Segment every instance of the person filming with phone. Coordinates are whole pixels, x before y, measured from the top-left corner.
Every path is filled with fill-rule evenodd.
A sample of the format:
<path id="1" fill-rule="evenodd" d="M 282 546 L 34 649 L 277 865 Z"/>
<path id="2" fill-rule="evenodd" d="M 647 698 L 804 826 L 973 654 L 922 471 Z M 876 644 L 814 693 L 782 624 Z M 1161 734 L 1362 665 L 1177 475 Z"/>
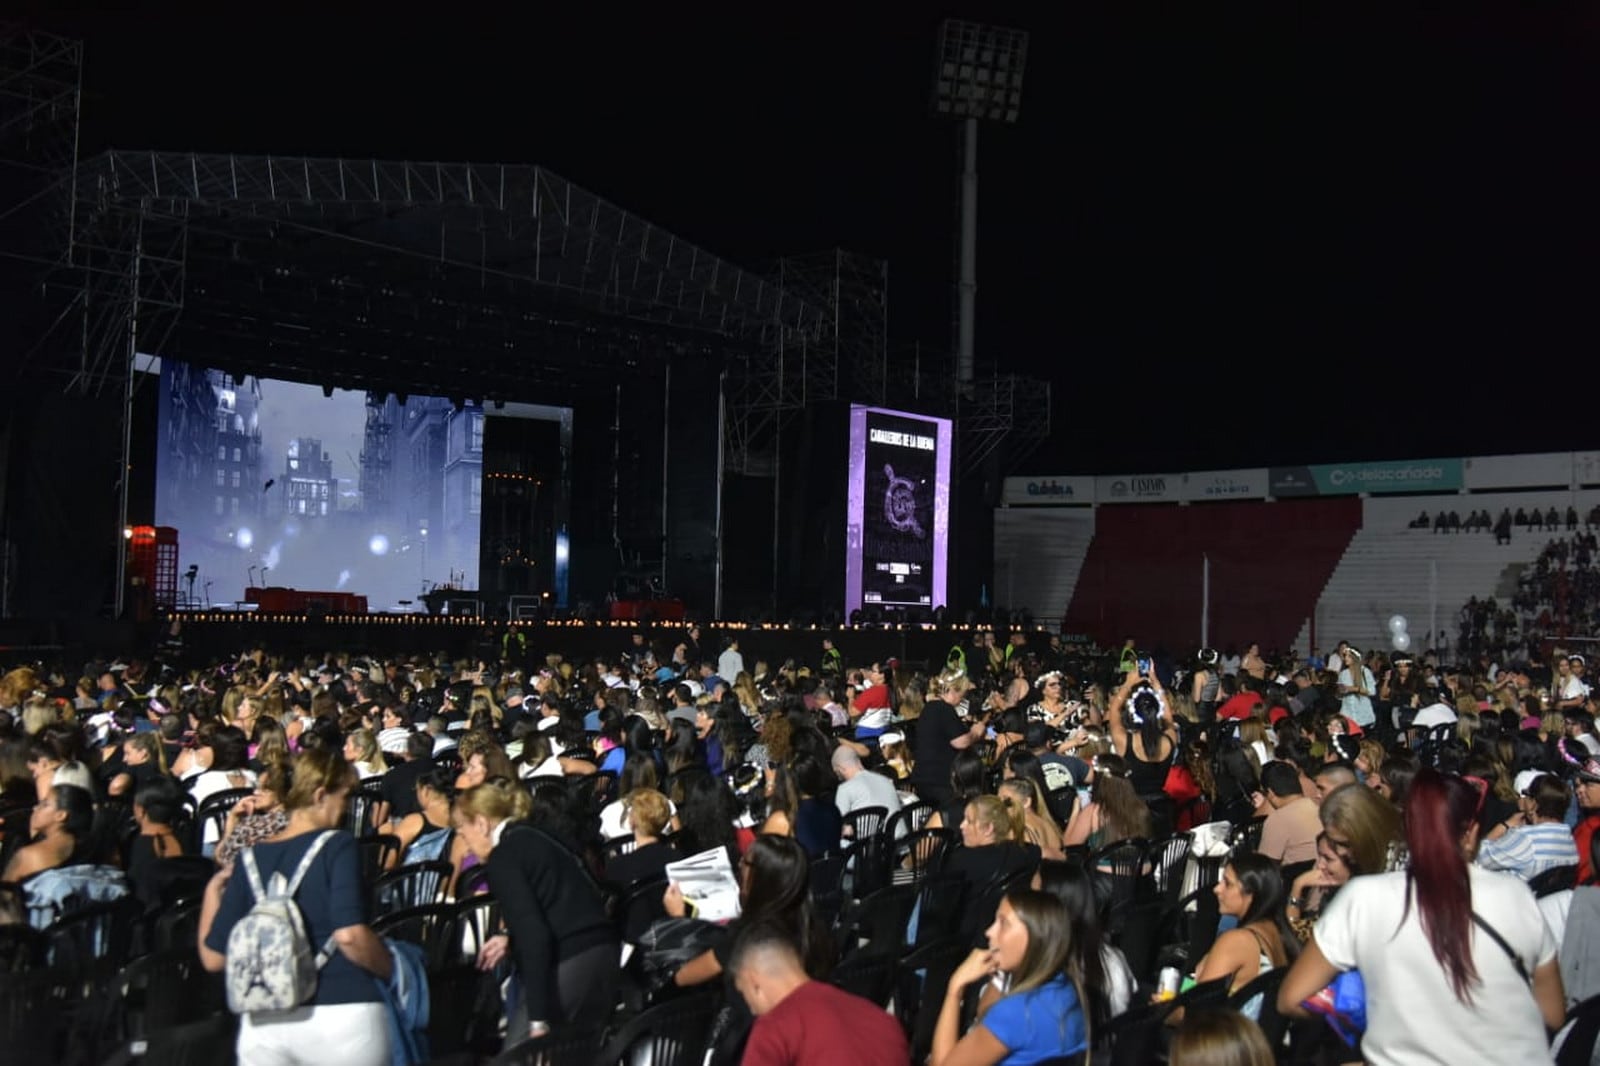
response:
<path id="1" fill-rule="evenodd" d="M 1160 679 L 1149 657 L 1139 656 L 1112 699 L 1106 716 L 1114 751 L 1126 761 L 1133 788 L 1151 808 L 1154 838 L 1164 836 L 1171 832 L 1172 805 L 1163 788 L 1171 762 L 1179 747 L 1177 728 Z"/>

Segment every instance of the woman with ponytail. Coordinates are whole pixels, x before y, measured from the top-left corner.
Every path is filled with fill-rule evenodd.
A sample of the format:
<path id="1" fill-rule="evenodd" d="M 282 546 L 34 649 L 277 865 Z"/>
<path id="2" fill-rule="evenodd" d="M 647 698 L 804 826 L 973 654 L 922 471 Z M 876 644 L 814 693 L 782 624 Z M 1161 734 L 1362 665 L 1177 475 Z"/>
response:
<path id="1" fill-rule="evenodd" d="M 1036 870 L 1040 859 L 1039 847 L 1028 842 L 1025 810 L 1014 797 L 985 794 L 975 798 L 966 805 L 959 828 L 964 846 L 948 853 L 944 871 L 964 878 L 968 885 L 968 903 L 976 901 L 990 888 L 1017 874 Z M 970 906 L 964 912 L 959 932 L 962 937 L 975 939 L 993 913 L 978 913 L 983 908 Z M 988 904 L 993 905 L 996 897 L 989 895 Z"/>
<path id="2" fill-rule="evenodd" d="M 1300 1004 L 1327 986 L 1339 972 L 1358 968 L 1365 982 L 1368 1025 L 1361 1052 L 1371 1064 L 1551 1063 L 1546 1031 L 1563 1023 L 1564 999 L 1554 942 L 1525 883 L 1512 876 L 1483 869 L 1470 862 L 1478 843 L 1478 813 L 1484 794 L 1466 779 L 1423 769 L 1411 784 L 1404 820 L 1409 859 L 1407 870 L 1352 878 L 1325 909 L 1313 935 L 1280 988 L 1278 1006 L 1286 1015 L 1307 1016 Z"/>

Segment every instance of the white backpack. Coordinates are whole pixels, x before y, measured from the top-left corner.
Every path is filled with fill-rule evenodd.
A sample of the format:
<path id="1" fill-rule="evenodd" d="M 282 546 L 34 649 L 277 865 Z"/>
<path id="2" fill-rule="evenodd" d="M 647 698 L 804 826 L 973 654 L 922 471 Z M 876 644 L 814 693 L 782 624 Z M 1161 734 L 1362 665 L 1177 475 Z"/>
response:
<path id="1" fill-rule="evenodd" d="M 277 872 L 264 888 L 251 847 L 238 854 L 256 901 L 250 910 L 231 930 L 227 942 L 225 979 L 229 1008 L 238 1014 L 289 1010 L 302 1005 L 315 994 L 320 969 L 329 959 L 336 944 L 331 936 L 320 953 L 313 953 L 300 907 L 293 898 L 314 859 L 334 833 L 328 830 L 317 837 L 287 881 Z"/>

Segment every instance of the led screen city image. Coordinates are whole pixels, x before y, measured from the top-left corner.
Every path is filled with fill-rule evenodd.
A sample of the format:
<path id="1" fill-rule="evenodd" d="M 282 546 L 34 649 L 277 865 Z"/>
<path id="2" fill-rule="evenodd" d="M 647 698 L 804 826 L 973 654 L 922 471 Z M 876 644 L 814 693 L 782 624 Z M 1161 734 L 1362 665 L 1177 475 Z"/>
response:
<path id="1" fill-rule="evenodd" d="M 178 528 L 181 567 L 198 566 L 192 606 L 236 603 L 247 588 L 273 586 L 364 595 L 372 611 L 420 610 L 420 594 L 437 583 L 476 589 L 478 581 L 484 411 L 476 405 L 456 406 L 445 398 L 372 394 L 253 377 L 235 378 L 223 372 L 167 359 L 161 364 L 156 485 L 156 524 Z"/>
<path id="2" fill-rule="evenodd" d="M 950 473 L 952 421 L 853 404 L 850 413 L 849 479 L 847 490 L 846 578 L 845 613 L 864 607 L 932 609 L 946 602 Z"/>

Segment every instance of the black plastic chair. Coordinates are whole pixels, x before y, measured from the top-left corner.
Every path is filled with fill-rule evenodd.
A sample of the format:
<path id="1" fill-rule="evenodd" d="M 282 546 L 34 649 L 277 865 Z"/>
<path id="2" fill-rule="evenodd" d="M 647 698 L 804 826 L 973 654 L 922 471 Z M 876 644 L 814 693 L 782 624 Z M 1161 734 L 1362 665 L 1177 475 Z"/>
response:
<path id="1" fill-rule="evenodd" d="M 575 811 L 583 818 L 598 817 L 602 809 L 615 799 L 617 780 L 616 775 L 608 771 L 598 771 L 572 780 L 569 784 L 569 791 Z"/>
<path id="2" fill-rule="evenodd" d="M 840 886 L 841 892 L 849 898 L 861 899 L 891 884 L 894 859 L 893 841 L 883 834 L 871 834 L 854 840 L 845 851 Z"/>
<path id="3" fill-rule="evenodd" d="M 451 939 L 461 953 L 460 959 L 474 961 L 488 939 L 501 932 L 500 904 L 492 895 L 484 894 L 459 900 L 450 905 L 453 909 L 453 929 Z"/>
<path id="4" fill-rule="evenodd" d="M 955 874 L 938 874 L 926 878 L 916 885 L 917 899 L 916 909 L 917 925 L 913 944 L 919 948 L 931 941 L 946 937 L 959 937 L 963 914 L 973 890 L 965 878 Z"/>
<path id="5" fill-rule="evenodd" d="M 255 790 L 252 786 L 220 790 L 208 796 L 201 802 L 193 821 L 193 839 L 185 849 L 188 855 L 200 855 L 205 836 L 212 835 L 217 844 L 222 840 L 228 814 L 242 800 L 253 795 Z M 214 835 L 207 829 L 214 829 Z"/>
<path id="6" fill-rule="evenodd" d="M 924 828 L 937 809 L 937 805 L 930 801 L 918 801 L 913 803 L 903 805 L 900 810 L 891 815 L 884 829 L 884 835 L 894 841 Z"/>
<path id="7" fill-rule="evenodd" d="M 896 967 L 894 1002 L 895 1014 L 912 1045 L 912 1062 L 923 1062 L 931 1042 L 933 1028 L 951 976 L 970 951 L 970 946 L 955 936 L 931 937 L 927 942 L 901 957 Z"/>
<path id="8" fill-rule="evenodd" d="M 896 973 L 896 958 L 890 951 L 873 950 L 858 952 L 836 965 L 826 979 L 829 984 L 865 999 L 881 1007 L 887 1007 L 894 992 Z"/>
<path id="9" fill-rule="evenodd" d="M 615 917 L 620 934 L 625 941 L 636 942 L 654 921 L 665 917 L 664 896 L 669 882 L 663 876 L 632 884 L 627 888 L 617 903 Z"/>
<path id="10" fill-rule="evenodd" d="M 382 780 L 375 778 L 362 781 L 350 791 L 347 801 L 343 828 L 359 840 L 380 834 L 383 828 L 377 821 L 378 810 L 385 801 L 381 791 Z"/>
<path id="11" fill-rule="evenodd" d="M 1153 889 L 1157 896 L 1174 904 L 1180 896 L 1188 859 L 1192 845 L 1192 835 L 1186 832 L 1151 842 L 1146 851 L 1143 865 L 1149 872 Z"/>
<path id="12" fill-rule="evenodd" d="M 202 902 L 197 898 L 177 903 L 159 912 L 155 918 L 150 933 L 150 946 L 157 951 L 179 948 L 194 952 L 197 948 L 200 913 Z"/>
<path id="13" fill-rule="evenodd" d="M 460 960 L 461 940 L 456 934 L 458 927 L 458 910 L 454 904 L 437 903 L 399 910 L 376 918 L 372 923 L 372 930 L 382 936 L 413 943 L 422 949 L 426 967 L 431 971 Z"/>
<path id="14" fill-rule="evenodd" d="M 909 920 L 917 900 L 917 890 L 913 885 L 885 887 L 862 899 L 849 901 L 835 923 L 834 934 L 839 957 L 843 959 L 859 951 L 877 951 L 898 952 L 904 943 Z"/>
<path id="15" fill-rule="evenodd" d="M 631 854 L 637 850 L 637 839 L 630 834 L 625 836 L 615 837 L 605 841 L 602 850 L 602 855 L 604 862 L 607 866 L 614 860 L 624 855 Z"/>
<path id="16" fill-rule="evenodd" d="M 1051 815 L 1060 825 L 1065 826 L 1069 823 L 1074 809 L 1078 801 L 1078 792 L 1074 785 L 1069 784 L 1050 789 L 1046 795 L 1046 802 Z"/>
<path id="17" fill-rule="evenodd" d="M 363 883 L 369 886 L 374 885 L 390 867 L 401 851 L 401 842 L 397 836 L 390 834 L 380 834 L 357 838 L 357 844 L 360 861 Z"/>
<path id="18" fill-rule="evenodd" d="M 632 1018 L 608 1041 L 595 1061 L 598 1066 L 639 1062 L 647 1062 L 654 1066 L 699 1066 L 705 1056 L 713 1023 L 724 1000 L 722 990 L 675 997 Z"/>
<path id="19" fill-rule="evenodd" d="M 157 1031 L 131 1045 L 127 1050 L 127 1061 L 136 1061 L 141 1066 L 228 1066 L 234 1062 L 237 1033 L 237 1020 L 231 1013 L 225 1013 L 202 1020 Z M 124 1061 L 121 1057 L 109 1061 L 113 1063 Z"/>
<path id="20" fill-rule="evenodd" d="M 500 1053 L 491 1060 L 489 1066 L 567 1066 L 571 1064 L 586 1064 L 594 1061 L 601 1048 L 604 1034 L 602 1030 L 590 1028 L 554 1031 L 540 1038 L 526 1040 Z"/>
<path id="21" fill-rule="evenodd" d="M 1277 1008 L 1278 991 L 1290 967 L 1283 966 L 1257 976 L 1226 999 L 1226 1006 L 1232 1010 L 1240 1011 L 1257 995 L 1262 996 L 1257 1021 L 1276 1056 L 1282 1052 L 1289 1019 L 1280 1014 Z"/>
<path id="22" fill-rule="evenodd" d="M 204 971 L 194 949 L 173 949 L 145 956 L 126 965 L 112 978 L 100 1003 L 90 1039 L 100 1058 L 111 1053 L 119 1046 L 171 1028 L 203 1020 L 226 1010 L 220 979 Z"/>
<path id="23" fill-rule="evenodd" d="M 853 841 L 860 841 L 877 836 L 886 824 L 889 812 L 886 807 L 874 806 L 855 809 L 844 817 L 843 821 L 848 830 L 845 835 Z"/>
<path id="24" fill-rule="evenodd" d="M 942 871 L 945 859 L 958 840 L 956 829 L 942 828 L 929 829 L 925 828 L 913 832 L 894 842 L 893 880 L 895 884 L 908 883 L 915 884 Z"/>
<path id="25" fill-rule="evenodd" d="M 42 968 L 19 973 L 0 971 L 0 1042 L 6 1061 L 16 1063 L 55 1063 L 63 1061 L 65 1026 L 64 1005 L 59 997 L 56 976 Z"/>
<path id="26" fill-rule="evenodd" d="M 435 860 L 405 865 L 381 875 L 372 883 L 371 902 L 372 914 L 376 916 L 400 910 L 444 902 L 455 867 L 447 861 Z"/>
<path id="27" fill-rule="evenodd" d="M 44 966 L 48 952 L 48 940 L 43 933 L 25 924 L 0 925 L 0 972 L 18 973 Z"/>
<path id="28" fill-rule="evenodd" d="M 115 901 L 81 906 L 52 923 L 44 932 L 48 942 L 47 957 L 50 967 L 61 975 L 66 995 L 72 999 L 85 998 L 93 994 L 130 954 L 138 908 L 131 896 Z"/>
<path id="29" fill-rule="evenodd" d="M 1194 986 L 1188 991 L 1169 1001 L 1139 1005 L 1114 1018 L 1107 1024 L 1102 1040 L 1110 1044 L 1112 1066 L 1146 1066 L 1165 1060 L 1166 1018 L 1178 1009 L 1192 1009 L 1224 1005 L 1228 994 L 1229 977 L 1223 977 Z"/>
<path id="30" fill-rule="evenodd" d="M 1565 1036 L 1555 1056 L 1555 1066 L 1590 1066 L 1593 1054 L 1600 1039 L 1600 995 L 1585 1000 L 1569 1009 L 1566 1016 Z"/>
<path id="31" fill-rule="evenodd" d="M 1143 874 L 1146 854 L 1150 842 L 1141 838 L 1132 838 L 1108 845 L 1093 854 L 1089 860 L 1089 867 L 1108 889 L 1107 927 L 1114 936 L 1121 929 L 1136 898 Z"/>

